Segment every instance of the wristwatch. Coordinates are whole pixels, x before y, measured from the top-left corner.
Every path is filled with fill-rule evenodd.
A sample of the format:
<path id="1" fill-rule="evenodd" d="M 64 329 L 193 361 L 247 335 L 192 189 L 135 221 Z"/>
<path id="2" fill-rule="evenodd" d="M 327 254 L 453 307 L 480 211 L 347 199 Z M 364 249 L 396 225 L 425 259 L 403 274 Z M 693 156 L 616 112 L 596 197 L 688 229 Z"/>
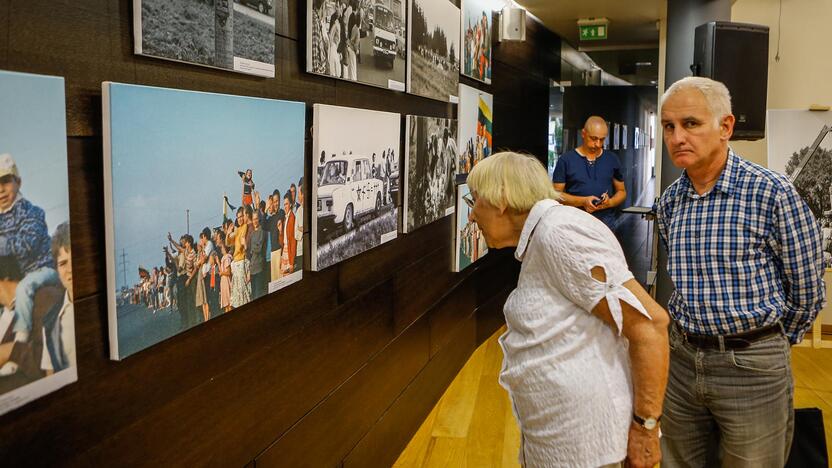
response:
<path id="1" fill-rule="evenodd" d="M 633 413 L 633 420 L 638 424 L 647 430 L 652 430 L 656 428 L 661 418 L 661 415 L 655 418 L 651 417 L 645 418 L 640 417 L 635 413 Z"/>

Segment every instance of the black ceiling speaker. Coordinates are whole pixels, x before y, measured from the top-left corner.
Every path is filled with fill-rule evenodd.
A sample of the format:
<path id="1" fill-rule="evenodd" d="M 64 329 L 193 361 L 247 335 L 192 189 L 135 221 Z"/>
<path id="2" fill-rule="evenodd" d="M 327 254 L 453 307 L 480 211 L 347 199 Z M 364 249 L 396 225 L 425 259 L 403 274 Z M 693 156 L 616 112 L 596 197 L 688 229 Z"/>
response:
<path id="1" fill-rule="evenodd" d="M 757 140 L 765 137 L 765 117 L 766 111 L 769 44 L 769 27 L 760 25 L 726 22 L 709 22 L 695 28 L 694 53 L 694 62 L 691 68 L 693 75 L 707 77 L 724 83 L 731 93 L 733 113 L 736 119 L 732 140 Z"/>

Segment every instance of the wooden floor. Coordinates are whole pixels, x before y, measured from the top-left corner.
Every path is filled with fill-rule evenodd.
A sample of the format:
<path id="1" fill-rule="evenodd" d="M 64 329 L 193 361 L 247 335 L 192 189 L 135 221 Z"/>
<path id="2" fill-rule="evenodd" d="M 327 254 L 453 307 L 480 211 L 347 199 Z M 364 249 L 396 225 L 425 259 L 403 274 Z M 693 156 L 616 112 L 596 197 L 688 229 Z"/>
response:
<path id="1" fill-rule="evenodd" d="M 519 431 L 515 422 L 507 394 L 497 382 L 503 355 L 496 338 L 505 330 L 501 329 L 477 349 L 444 394 L 395 463 L 394 467 L 452 467 L 456 468 L 505 467 L 518 467 Z M 793 348 L 792 357 L 795 380 L 795 407 L 818 407 L 823 411 L 828 450 L 832 445 L 832 349 Z"/>

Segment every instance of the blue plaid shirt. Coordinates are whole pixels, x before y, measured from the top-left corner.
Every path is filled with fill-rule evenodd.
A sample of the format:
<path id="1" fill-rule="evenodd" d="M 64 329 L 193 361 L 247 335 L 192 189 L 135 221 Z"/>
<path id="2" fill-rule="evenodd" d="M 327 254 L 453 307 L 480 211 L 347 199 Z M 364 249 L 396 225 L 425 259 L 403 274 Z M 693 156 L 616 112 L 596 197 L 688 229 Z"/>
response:
<path id="1" fill-rule="evenodd" d="M 791 342 L 800 342 L 824 304 L 825 290 L 820 228 L 812 213 L 790 182 L 784 176 L 738 157 L 730 149 L 726 166 L 711 192 L 699 196 L 685 172 L 663 193 L 657 205 L 659 233 L 668 251 L 668 270 L 675 287 L 667 307 L 671 315 L 689 334 L 724 335 L 748 331 L 781 321 Z"/>

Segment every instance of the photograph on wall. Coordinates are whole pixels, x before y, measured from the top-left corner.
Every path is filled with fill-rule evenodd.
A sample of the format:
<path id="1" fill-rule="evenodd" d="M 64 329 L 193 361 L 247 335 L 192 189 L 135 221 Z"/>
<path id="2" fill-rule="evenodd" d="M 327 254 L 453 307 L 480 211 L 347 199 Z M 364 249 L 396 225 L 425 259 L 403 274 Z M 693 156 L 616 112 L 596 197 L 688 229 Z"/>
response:
<path id="1" fill-rule="evenodd" d="M 621 136 L 621 146 L 623 150 L 627 150 L 628 148 L 628 126 L 626 125 L 622 125 Z"/>
<path id="2" fill-rule="evenodd" d="M 610 122 L 606 122 L 607 126 L 607 134 L 604 141 L 603 148 L 604 149 L 610 149 L 610 143 L 611 133 L 613 133 L 609 130 L 612 129 L 612 123 Z"/>
<path id="3" fill-rule="evenodd" d="M 614 122 L 613 127 L 613 150 L 619 150 L 620 148 L 620 131 L 619 124 Z"/>
<path id="4" fill-rule="evenodd" d="M 12 410 L 78 380 L 72 277 L 72 250 L 70 236 L 64 78 L 0 71 L 0 247 L 0 387 L 0 415 Z"/>
<path id="5" fill-rule="evenodd" d="M 406 64 L 406 31 L 405 0 L 307 0 L 307 31 L 306 68 L 307 72 L 405 92 Z"/>
<path id="6" fill-rule="evenodd" d="M 449 0 L 409 0 L 410 6 L 408 37 L 407 92 L 442 101 L 454 103 L 458 101 L 458 93 L 460 65 L 460 10 Z"/>
<path id="7" fill-rule="evenodd" d="M 472 208 L 473 210 L 474 201 L 467 184 L 457 185 L 456 212 L 453 235 L 454 249 L 452 264 L 452 271 L 457 272 L 461 271 L 487 254 L 487 245 L 482 232 L 476 223 L 469 219 Z"/>
<path id="8" fill-rule="evenodd" d="M 635 127 L 634 130 L 634 149 L 639 149 L 641 146 L 641 135 L 639 127 Z"/>
<path id="9" fill-rule="evenodd" d="M 121 359 L 302 279 L 303 241 L 305 103 L 103 82 L 105 223 L 109 325 L 111 359 Z"/>
<path id="10" fill-rule="evenodd" d="M 401 114 L 319 104 L 313 106 L 313 157 L 316 181 L 312 186 L 312 217 L 311 270 L 319 271 L 396 238 L 398 230 L 398 210 L 400 138 Z"/>
<path id="11" fill-rule="evenodd" d="M 133 0 L 134 36 L 134 54 L 200 65 L 265 77 L 275 77 L 275 4 L 276 0 Z"/>
<path id="12" fill-rule="evenodd" d="M 463 84 L 459 84 L 459 91 L 460 100 L 458 110 L 459 137 L 457 143 L 459 154 L 457 174 L 468 174 L 477 163 L 492 153 L 493 95 Z"/>
<path id="13" fill-rule="evenodd" d="M 408 115 L 406 122 L 404 186 L 405 194 L 403 198 L 402 215 L 402 232 L 408 233 L 453 213 L 455 204 L 455 183 L 457 150 L 456 146 L 457 120 Z"/>
<path id="14" fill-rule="evenodd" d="M 490 84 L 492 63 L 491 56 L 492 9 L 490 0 L 461 0 L 461 34 L 463 57 L 461 73 L 466 76 Z"/>
<path id="15" fill-rule="evenodd" d="M 832 112 L 815 112 L 807 110 L 768 110 L 767 115 L 767 138 L 768 168 L 785 175 L 793 184 L 820 223 L 823 237 L 823 250 L 824 262 L 827 269 L 832 268 L 832 134 L 827 130 L 832 129 Z M 811 151 L 817 141 L 817 147 Z M 824 131 L 825 126 L 829 127 Z"/>

